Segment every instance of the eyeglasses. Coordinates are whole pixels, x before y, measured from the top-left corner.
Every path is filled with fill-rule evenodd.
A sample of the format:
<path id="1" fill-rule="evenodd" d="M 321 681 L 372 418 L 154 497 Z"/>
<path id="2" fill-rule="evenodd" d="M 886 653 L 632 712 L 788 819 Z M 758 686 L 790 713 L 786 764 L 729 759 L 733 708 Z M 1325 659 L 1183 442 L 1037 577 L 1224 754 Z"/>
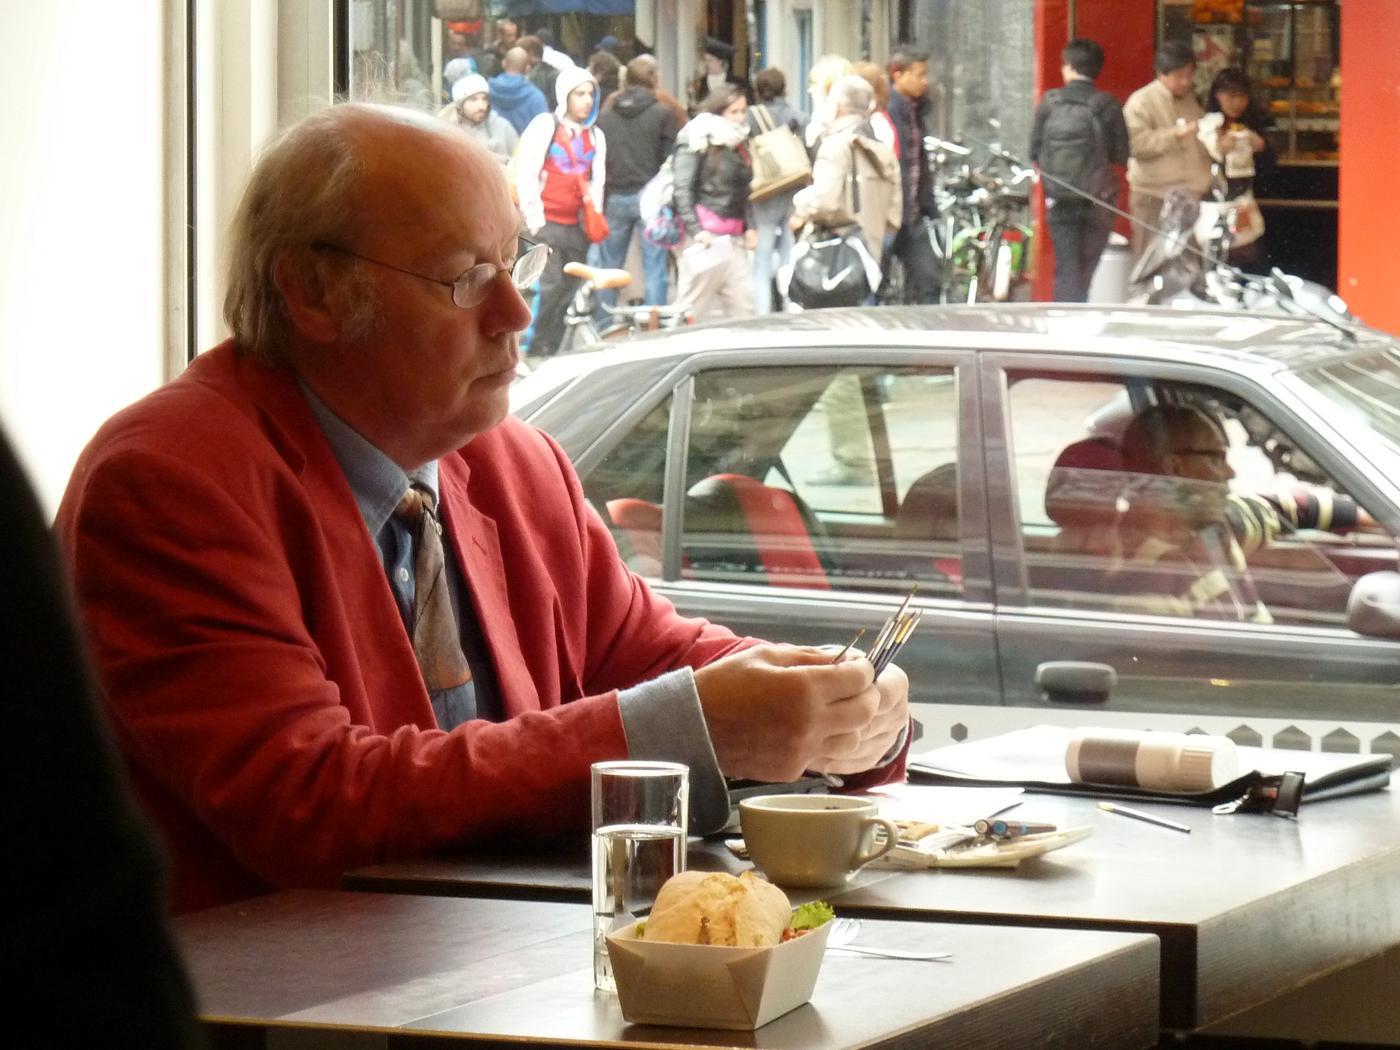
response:
<path id="1" fill-rule="evenodd" d="M 450 288 L 454 305 L 465 310 L 475 307 L 483 300 L 490 285 L 500 274 L 507 273 L 518 291 L 525 292 L 539 279 L 546 265 L 550 251 L 550 246 L 519 237 L 521 244 L 530 246 L 509 266 L 501 266 L 487 262 L 469 268 L 452 281 L 446 281 L 372 258 L 331 243 L 318 241 L 312 245 L 312 249 L 334 252 Z"/>
<path id="2" fill-rule="evenodd" d="M 1226 449 L 1212 448 L 1185 448 L 1183 449 L 1174 449 L 1171 454 L 1195 456 L 1208 458 L 1214 463 L 1222 465 L 1228 463 L 1228 453 Z"/>

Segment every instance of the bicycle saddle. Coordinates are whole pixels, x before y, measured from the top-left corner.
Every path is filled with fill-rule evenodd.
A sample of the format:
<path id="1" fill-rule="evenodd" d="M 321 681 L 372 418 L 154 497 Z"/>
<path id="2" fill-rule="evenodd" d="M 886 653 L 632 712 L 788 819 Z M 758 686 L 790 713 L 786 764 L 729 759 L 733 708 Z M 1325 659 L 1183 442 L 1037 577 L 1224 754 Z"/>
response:
<path id="1" fill-rule="evenodd" d="M 634 279 L 627 270 L 595 267 L 579 262 L 567 262 L 562 269 L 564 274 L 578 278 L 589 283 L 596 289 L 614 289 L 626 287 Z"/>

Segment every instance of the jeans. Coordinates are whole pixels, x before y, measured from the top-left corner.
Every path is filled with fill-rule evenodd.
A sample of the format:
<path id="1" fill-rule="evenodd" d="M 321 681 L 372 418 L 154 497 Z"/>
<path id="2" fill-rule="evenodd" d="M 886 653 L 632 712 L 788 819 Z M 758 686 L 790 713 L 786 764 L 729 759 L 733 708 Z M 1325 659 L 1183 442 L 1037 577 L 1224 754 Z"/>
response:
<path id="1" fill-rule="evenodd" d="M 607 194 L 603 210 L 609 226 L 609 236 L 599 244 L 599 265 L 608 268 L 624 268 L 629 245 L 634 228 L 640 236 L 642 226 L 639 209 L 640 192 L 625 194 Z M 650 243 L 641 237 L 645 302 L 651 305 L 666 305 L 668 298 L 667 249 Z M 597 308 L 594 313 L 594 321 L 600 328 L 607 323 L 609 316 L 605 308 L 616 305 L 618 289 L 606 289 L 596 293 Z"/>
<path id="2" fill-rule="evenodd" d="M 753 260 L 754 310 L 757 315 L 771 314 L 773 307 L 773 256 L 775 249 L 778 254 L 778 266 L 786 265 L 790 260 L 795 242 L 794 233 L 788 222 L 792 209 L 792 193 L 787 193 L 752 205 L 757 235 L 757 246 Z"/>
<path id="3" fill-rule="evenodd" d="M 1115 216 L 1106 209 L 1081 198 L 1066 198 L 1047 202 L 1047 225 L 1054 253 L 1054 278 L 1053 299 L 1057 302 L 1085 302 L 1093 276 L 1112 230 Z"/>
<path id="4" fill-rule="evenodd" d="M 550 246 L 552 250 L 541 278 L 539 303 L 530 350 L 531 356 L 538 358 L 552 355 L 557 351 L 564 332 L 564 321 L 571 299 L 579 285 L 578 279 L 562 274 L 563 265 L 571 261 L 583 262 L 586 258 L 589 243 L 581 227 L 575 224 L 565 225 L 547 221 L 537 237 L 540 241 Z"/>
<path id="5" fill-rule="evenodd" d="M 916 218 L 898 230 L 890 251 L 900 258 L 903 265 L 905 278 L 904 290 L 905 302 L 912 304 L 929 304 L 938 302 L 940 262 L 934 254 L 929 239 L 927 227 L 924 218 Z"/>

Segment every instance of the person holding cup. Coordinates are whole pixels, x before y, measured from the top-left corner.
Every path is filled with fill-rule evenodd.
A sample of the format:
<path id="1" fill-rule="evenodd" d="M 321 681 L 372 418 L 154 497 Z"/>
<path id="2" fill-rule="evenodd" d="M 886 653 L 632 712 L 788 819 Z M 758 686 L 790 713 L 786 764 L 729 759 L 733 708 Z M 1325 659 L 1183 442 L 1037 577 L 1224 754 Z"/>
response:
<path id="1" fill-rule="evenodd" d="M 809 771 L 844 775 L 853 789 L 902 777 L 908 685 L 903 673 L 810 647 L 764 645 L 702 620 L 686 619 L 627 569 L 565 455 L 547 435 L 508 416 L 509 394 L 530 309 L 522 294 L 541 273 L 545 248 L 525 242 L 502 168 L 483 147 L 436 117 L 384 107 L 350 103 L 321 109 L 273 140 L 257 162 L 232 226 L 226 318 L 233 338 L 201 354 L 179 378 L 111 419 L 80 456 L 55 523 L 117 738 L 137 789 L 168 840 L 175 910 L 189 911 L 288 887 L 336 887 L 344 871 L 414 854 L 474 847 L 506 837 L 588 834 L 591 763 L 624 758 L 681 762 L 690 770 L 690 828 L 716 831 L 729 817 L 725 776 L 787 782 Z"/>

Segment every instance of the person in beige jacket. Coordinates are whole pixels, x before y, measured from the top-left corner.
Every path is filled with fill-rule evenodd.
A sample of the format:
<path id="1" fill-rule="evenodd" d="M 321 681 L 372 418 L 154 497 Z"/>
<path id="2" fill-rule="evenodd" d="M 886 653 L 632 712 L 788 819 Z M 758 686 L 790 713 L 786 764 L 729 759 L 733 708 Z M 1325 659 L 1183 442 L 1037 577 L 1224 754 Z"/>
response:
<path id="1" fill-rule="evenodd" d="M 1131 247 L 1134 260 L 1140 257 L 1159 223 L 1163 202 L 1169 190 L 1180 186 L 1199 199 L 1210 189 L 1211 159 L 1197 136 L 1197 122 L 1205 115 L 1192 90 L 1196 61 L 1189 45 L 1176 40 L 1163 43 L 1154 57 L 1155 80 L 1131 94 L 1122 110 L 1129 133 L 1130 157 L 1127 173 L 1130 192 L 1129 206 L 1132 216 Z"/>
<path id="2" fill-rule="evenodd" d="M 813 166 L 813 183 L 795 194 L 792 221 L 795 229 L 811 223 L 826 228 L 843 228 L 857 223 L 871 257 L 882 266 L 885 241 L 900 229 L 903 213 L 903 196 L 899 161 L 890 145 L 876 140 L 869 118 L 875 106 L 872 86 L 861 76 L 846 75 L 834 82 L 829 97 L 835 114 L 822 135 Z M 836 374 L 823 396 L 833 461 L 811 481 L 824 485 L 857 485 L 872 482 L 876 476 L 866 440 L 865 410 L 858 377 L 854 373 Z M 852 173 L 858 187 L 859 207 L 855 208 Z"/>
<path id="3" fill-rule="evenodd" d="M 849 74 L 834 82 L 830 96 L 835 115 L 822 135 L 813 166 L 812 183 L 794 195 L 791 223 L 796 230 L 811 223 L 828 228 L 839 228 L 858 223 L 865 243 L 875 261 L 881 264 L 885 239 L 900 229 L 903 201 L 898 158 L 889 145 L 876 139 L 869 120 L 874 100 L 873 90 L 864 78 Z M 859 189 L 859 211 L 855 211 L 852 178 L 853 169 Z"/>

